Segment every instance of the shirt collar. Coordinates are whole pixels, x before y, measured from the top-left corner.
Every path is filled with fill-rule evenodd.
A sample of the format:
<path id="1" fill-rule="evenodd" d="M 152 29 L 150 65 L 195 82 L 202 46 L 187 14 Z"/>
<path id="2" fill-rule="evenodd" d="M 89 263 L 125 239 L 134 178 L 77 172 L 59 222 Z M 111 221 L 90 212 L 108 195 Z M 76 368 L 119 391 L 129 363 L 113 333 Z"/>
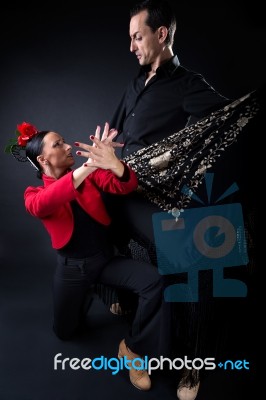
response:
<path id="1" fill-rule="evenodd" d="M 179 59 L 178 59 L 177 55 L 174 55 L 173 57 L 166 62 L 161 65 L 161 66 L 157 68 L 156 73 L 159 74 L 163 74 L 169 76 L 173 75 L 176 70 L 180 65 Z M 149 64 L 150 65 L 145 65 L 140 68 L 140 74 L 138 75 L 142 75 L 142 74 L 150 71 L 151 69 L 151 65 Z"/>

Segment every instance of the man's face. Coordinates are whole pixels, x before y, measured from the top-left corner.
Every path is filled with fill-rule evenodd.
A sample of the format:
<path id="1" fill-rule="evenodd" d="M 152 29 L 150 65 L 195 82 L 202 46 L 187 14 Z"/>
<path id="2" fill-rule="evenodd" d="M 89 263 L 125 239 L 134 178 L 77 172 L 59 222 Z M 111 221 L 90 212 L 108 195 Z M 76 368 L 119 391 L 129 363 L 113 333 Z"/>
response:
<path id="1" fill-rule="evenodd" d="M 145 65 L 152 64 L 157 58 L 161 51 L 161 47 L 159 41 L 159 34 L 157 30 L 153 33 L 150 27 L 146 25 L 145 21 L 146 21 L 148 14 L 146 10 L 145 10 L 132 17 L 130 21 L 129 34 L 131 39 L 130 50 L 132 52 L 136 55 L 140 65 Z"/>

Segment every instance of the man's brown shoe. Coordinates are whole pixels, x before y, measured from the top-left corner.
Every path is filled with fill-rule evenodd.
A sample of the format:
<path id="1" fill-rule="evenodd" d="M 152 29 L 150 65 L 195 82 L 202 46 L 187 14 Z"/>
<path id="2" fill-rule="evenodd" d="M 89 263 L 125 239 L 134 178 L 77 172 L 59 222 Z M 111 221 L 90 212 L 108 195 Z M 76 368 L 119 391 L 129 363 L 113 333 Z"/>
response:
<path id="1" fill-rule="evenodd" d="M 141 390 L 149 390 L 151 387 L 151 381 L 149 376 L 146 370 L 140 369 L 142 370 L 138 370 L 131 367 L 129 371 L 129 375 L 131 383 L 137 388 Z M 128 348 L 127 348 L 124 338 L 120 343 L 119 347 L 118 356 L 119 359 L 126 356 L 128 361 L 129 360 L 133 360 L 136 358 L 141 358 L 138 354 L 134 353 Z M 140 367 L 141 363 L 137 361 L 133 363 L 135 366 Z"/>

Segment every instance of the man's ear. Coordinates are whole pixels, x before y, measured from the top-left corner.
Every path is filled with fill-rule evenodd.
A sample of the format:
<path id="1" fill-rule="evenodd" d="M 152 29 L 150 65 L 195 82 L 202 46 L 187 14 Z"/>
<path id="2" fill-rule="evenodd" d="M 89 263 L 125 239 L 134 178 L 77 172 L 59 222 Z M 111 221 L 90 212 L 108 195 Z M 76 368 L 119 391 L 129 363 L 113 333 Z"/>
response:
<path id="1" fill-rule="evenodd" d="M 160 43 L 163 43 L 165 40 L 168 34 L 168 29 L 164 26 L 162 26 L 158 28 L 158 36 Z"/>

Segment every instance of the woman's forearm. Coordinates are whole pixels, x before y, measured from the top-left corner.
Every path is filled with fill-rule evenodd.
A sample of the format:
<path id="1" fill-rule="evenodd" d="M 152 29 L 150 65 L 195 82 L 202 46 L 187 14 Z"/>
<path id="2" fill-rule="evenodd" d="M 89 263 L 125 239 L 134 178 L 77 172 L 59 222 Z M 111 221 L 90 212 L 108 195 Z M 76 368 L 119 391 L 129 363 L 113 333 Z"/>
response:
<path id="1" fill-rule="evenodd" d="M 72 175 L 73 185 L 76 190 L 81 184 L 96 168 L 87 163 L 87 164 L 84 165 L 84 164 L 80 167 L 74 170 Z"/>

